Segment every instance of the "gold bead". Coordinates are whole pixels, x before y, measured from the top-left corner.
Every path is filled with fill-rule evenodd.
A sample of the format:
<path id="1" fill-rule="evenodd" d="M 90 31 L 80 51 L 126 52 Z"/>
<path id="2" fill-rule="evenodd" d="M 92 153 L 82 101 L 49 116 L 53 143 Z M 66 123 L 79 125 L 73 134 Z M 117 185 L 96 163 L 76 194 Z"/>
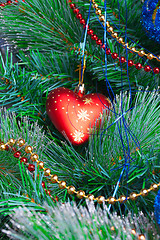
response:
<path id="1" fill-rule="evenodd" d="M 94 3 L 93 4 L 93 8 L 98 8 L 98 4 Z"/>
<path id="2" fill-rule="evenodd" d="M 108 203 L 111 204 L 115 204 L 116 200 L 115 198 L 111 196 L 112 197 L 109 197 L 108 201 L 109 199 Z"/>
<path id="3" fill-rule="evenodd" d="M 152 60 L 154 56 L 152 55 L 154 54 L 148 53 L 147 56 L 148 59 L 151 60 Z"/>
<path id="4" fill-rule="evenodd" d="M 91 201 L 95 200 L 94 195 L 90 194 L 88 194 L 87 197 L 89 200 L 90 201 Z"/>
<path id="5" fill-rule="evenodd" d="M 160 62 L 160 56 L 157 56 L 156 60 Z"/>
<path id="6" fill-rule="evenodd" d="M 43 169 L 44 167 L 44 162 L 40 161 L 38 162 L 39 168 L 39 169 Z"/>
<path id="7" fill-rule="evenodd" d="M 138 196 L 137 195 L 135 192 L 132 192 L 129 196 L 130 199 L 134 201 L 135 200 L 136 200 Z"/>
<path id="8" fill-rule="evenodd" d="M 13 146 L 15 144 L 16 140 L 12 138 L 10 140 L 9 138 L 8 144 L 9 146 Z"/>
<path id="9" fill-rule="evenodd" d="M 101 22 L 105 21 L 105 17 L 106 16 L 102 15 L 100 17 L 99 15 L 99 19 Z"/>
<path id="10" fill-rule="evenodd" d="M 113 32 L 113 27 L 110 27 L 108 28 L 107 29 L 108 32 Z"/>
<path id="11" fill-rule="evenodd" d="M 106 26 L 109 27 L 110 27 L 110 23 L 107 21 L 106 22 Z"/>
<path id="12" fill-rule="evenodd" d="M 116 33 L 112 33 L 112 37 L 115 38 L 119 37 L 117 36 L 119 35 L 115 32 Z"/>
<path id="13" fill-rule="evenodd" d="M 33 147 L 31 146 L 26 146 L 25 149 L 26 154 L 27 153 L 31 153 L 33 151 Z"/>
<path id="14" fill-rule="evenodd" d="M 121 195 L 118 200 L 119 200 L 120 203 L 125 203 L 127 200 L 125 195 Z"/>
<path id="15" fill-rule="evenodd" d="M 140 193 L 143 197 L 148 195 L 148 190 L 146 189 L 142 189 L 140 192 Z"/>
<path id="16" fill-rule="evenodd" d="M 119 43 L 123 43 L 123 38 L 121 36 L 118 40 Z"/>
<path id="17" fill-rule="evenodd" d="M 36 153 L 33 153 L 30 157 L 31 160 L 33 161 L 37 161 L 39 157 Z"/>
<path id="18" fill-rule="evenodd" d="M 115 231 L 115 227 L 113 225 L 111 228 L 111 231 Z"/>
<path id="19" fill-rule="evenodd" d="M 58 176 L 56 175 L 51 175 L 51 179 L 52 183 L 57 183 L 58 181 Z"/>
<path id="20" fill-rule="evenodd" d="M 66 182 L 64 181 L 60 181 L 59 184 L 58 184 L 60 189 L 65 189 L 66 187 Z"/>
<path id="21" fill-rule="evenodd" d="M 6 145 L 4 144 L 0 144 L 0 150 L 2 151 L 6 150 Z"/>
<path id="22" fill-rule="evenodd" d="M 133 52 L 137 52 L 135 48 L 136 47 L 132 47 L 129 49 Z"/>
<path id="23" fill-rule="evenodd" d="M 17 142 L 17 143 L 20 147 L 24 145 L 25 144 L 25 140 L 23 139 L 19 139 Z"/>
<path id="24" fill-rule="evenodd" d="M 49 168 L 45 168 L 44 170 L 44 174 L 45 176 L 49 176 L 51 174 L 51 170 Z"/>
<path id="25" fill-rule="evenodd" d="M 136 235 L 136 231 L 137 230 L 133 229 L 131 230 L 131 234 Z"/>
<path id="26" fill-rule="evenodd" d="M 69 194 L 73 194 L 75 191 L 75 187 L 73 186 L 69 186 L 67 190 L 67 191 Z"/>
<path id="27" fill-rule="evenodd" d="M 101 15 L 101 10 L 100 9 L 96 9 L 96 15 Z"/>
<path id="28" fill-rule="evenodd" d="M 151 183 L 150 189 L 154 191 L 157 191 L 158 189 L 158 184 L 154 183 L 152 185 Z"/>
<path id="29" fill-rule="evenodd" d="M 101 204 L 105 201 L 105 197 L 103 196 L 99 196 L 97 199 L 97 201 L 100 205 Z"/>
<path id="30" fill-rule="evenodd" d="M 141 234 L 138 236 L 138 240 L 145 240 L 145 236 L 142 234 Z"/>
<path id="31" fill-rule="evenodd" d="M 145 53 L 143 50 L 139 50 L 138 53 L 138 55 L 142 57 L 143 55 L 144 57 Z"/>
<path id="32" fill-rule="evenodd" d="M 77 193 L 77 197 L 80 199 L 81 199 L 85 196 L 85 192 L 83 190 L 79 190 Z"/>

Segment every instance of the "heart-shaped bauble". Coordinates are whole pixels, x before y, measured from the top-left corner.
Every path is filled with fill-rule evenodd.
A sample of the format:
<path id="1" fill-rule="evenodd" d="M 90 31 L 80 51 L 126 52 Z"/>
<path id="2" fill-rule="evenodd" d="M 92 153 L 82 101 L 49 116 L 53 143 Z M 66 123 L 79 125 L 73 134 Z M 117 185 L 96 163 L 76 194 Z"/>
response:
<path id="1" fill-rule="evenodd" d="M 101 117 L 103 113 L 103 109 L 107 110 L 110 106 L 110 102 L 107 97 L 101 94 L 97 93 L 92 93 L 81 97 L 76 93 L 64 87 L 60 87 L 51 91 L 47 97 L 46 108 L 47 113 L 50 119 L 54 125 L 64 136 L 66 138 L 74 145 L 78 145 L 83 143 L 87 141 L 89 137 L 90 130 L 95 124 L 99 123 Z"/>

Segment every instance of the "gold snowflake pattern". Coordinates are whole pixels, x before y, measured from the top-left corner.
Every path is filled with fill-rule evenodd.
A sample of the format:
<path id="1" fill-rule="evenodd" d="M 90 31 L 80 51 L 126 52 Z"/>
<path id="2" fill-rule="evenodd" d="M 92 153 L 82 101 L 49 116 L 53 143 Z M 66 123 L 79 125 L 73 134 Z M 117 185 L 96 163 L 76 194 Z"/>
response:
<path id="1" fill-rule="evenodd" d="M 83 104 L 89 104 L 89 105 L 94 102 L 92 100 L 91 98 L 86 98 L 82 101 L 86 102 Z"/>
<path id="2" fill-rule="evenodd" d="M 84 137 L 84 134 L 82 132 L 75 130 L 73 137 L 75 142 L 81 142 L 83 137 Z"/>
<path id="3" fill-rule="evenodd" d="M 87 112 L 87 110 L 82 110 L 82 108 L 80 112 L 79 110 L 77 115 L 78 119 L 83 121 L 90 120 L 89 115 Z"/>

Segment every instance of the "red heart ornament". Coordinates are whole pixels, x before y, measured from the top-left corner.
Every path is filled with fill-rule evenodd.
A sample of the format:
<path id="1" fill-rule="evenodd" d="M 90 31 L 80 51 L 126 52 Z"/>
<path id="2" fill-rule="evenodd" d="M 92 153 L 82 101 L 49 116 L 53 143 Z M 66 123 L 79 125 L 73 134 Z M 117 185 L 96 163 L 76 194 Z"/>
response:
<path id="1" fill-rule="evenodd" d="M 103 108 L 107 110 L 110 106 L 110 102 L 107 97 L 101 94 L 97 93 L 92 93 L 81 97 L 76 93 L 64 87 L 60 87 L 51 91 L 47 97 L 46 108 L 47 113 L 50 119 L 54 125 L 64 136 L 66 138 L 74 145 L 78 145 L 83 143 L 87 141 L 89 137 L 90 129 L 96 124 L 100 123 L 100 115 L 102 116 L 103 112 Z"/>

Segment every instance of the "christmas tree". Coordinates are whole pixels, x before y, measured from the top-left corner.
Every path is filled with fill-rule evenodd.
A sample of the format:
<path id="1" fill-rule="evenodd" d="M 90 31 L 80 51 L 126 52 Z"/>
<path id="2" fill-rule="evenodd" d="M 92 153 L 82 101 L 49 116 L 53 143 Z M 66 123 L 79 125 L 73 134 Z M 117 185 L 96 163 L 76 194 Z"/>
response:
<path id="1" fill-rule="evenodd" d="M 154 214 L 154 204 L 156 193 L 160 185 L 160 125 L 159 121 L 160 111 L 159 79 L 160 69 L 159 43 L 160 35 L 159 27 L 160 21 L 159 1 L 115 0 L 93 0 L 89 1 L 79 0 L 17 0 L 0 1 L 1 32 L 0 71 L 0 204 L 0 226 L 1 232 L 0 239 L 142 239 L 160 239 L 159 229 Z M 155 213 L 158 220 L 159 213 Z"/>

